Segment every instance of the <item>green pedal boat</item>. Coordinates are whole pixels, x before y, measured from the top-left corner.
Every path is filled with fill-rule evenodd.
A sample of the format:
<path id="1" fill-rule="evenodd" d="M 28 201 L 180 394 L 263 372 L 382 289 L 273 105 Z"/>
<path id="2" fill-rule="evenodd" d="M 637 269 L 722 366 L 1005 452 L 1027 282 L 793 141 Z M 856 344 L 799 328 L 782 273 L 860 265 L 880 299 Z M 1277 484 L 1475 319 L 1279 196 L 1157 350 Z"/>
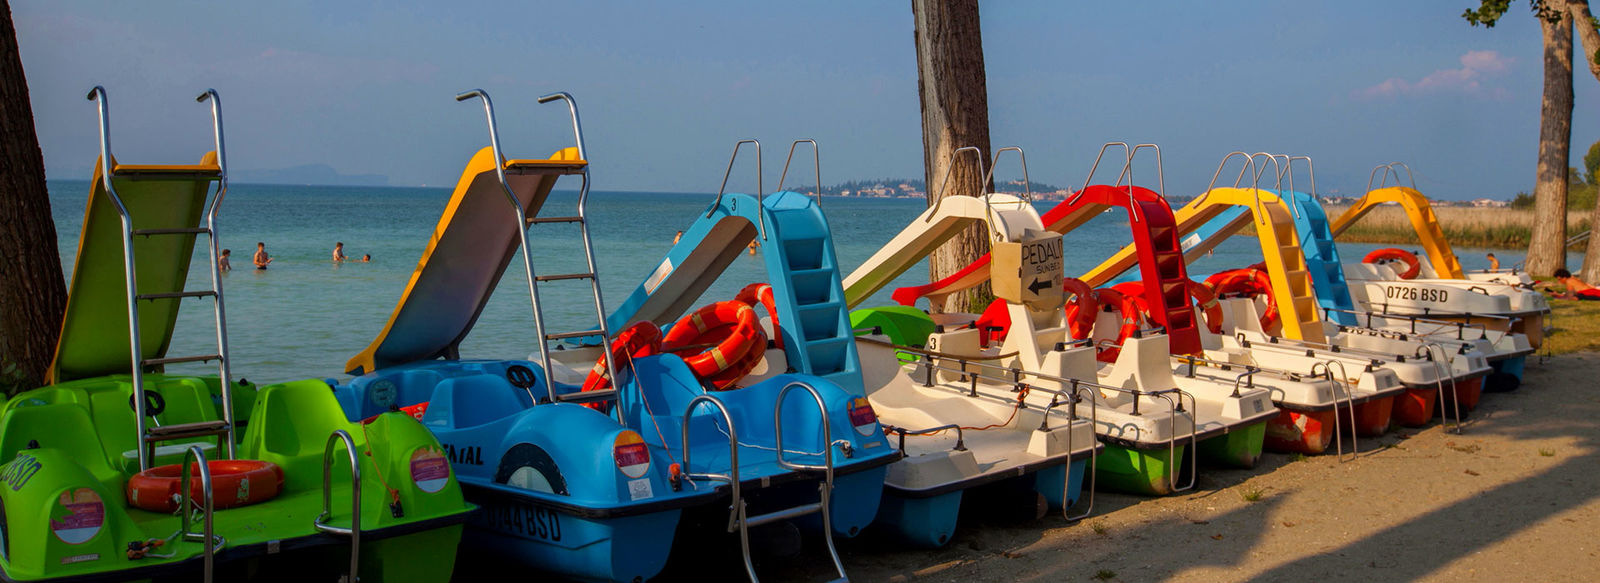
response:
<path id="1" fill-rule="evenodd" d="M 404 412 L 387 412 L 359 422 L 348 422 L 328 386 L 318 379 L 263 386 L 231 380 L 217 251 L 215 215 L 227 188 L 220 106 L 213 90 L 198 99 L 211 101 L 217 148 L 195 165 L 118 165 L 109 153 L 106 95 L 98 86 L 89 96 L 100 103 L 101 155 L 92 184 L 60 339 L 45 387 L 22 392 L 0 406 L 0 548 L 0 579 L 7 581 L 102 581 L 138 579 L 279 579 L 298 576 L 395 581 L 449 580 L 463 523 L 470 512 L 439 442 L 419 423 Z M 216 318 L 217 352 L 190 356 L 167 356 L 180 300 L 211 300 Z M 212 262 L 209 288 L 184 289 L 197 236 L 208 236 Z M 164 366 L 195 362 L 217 363 L 216 376 L 162 374 Z"/>

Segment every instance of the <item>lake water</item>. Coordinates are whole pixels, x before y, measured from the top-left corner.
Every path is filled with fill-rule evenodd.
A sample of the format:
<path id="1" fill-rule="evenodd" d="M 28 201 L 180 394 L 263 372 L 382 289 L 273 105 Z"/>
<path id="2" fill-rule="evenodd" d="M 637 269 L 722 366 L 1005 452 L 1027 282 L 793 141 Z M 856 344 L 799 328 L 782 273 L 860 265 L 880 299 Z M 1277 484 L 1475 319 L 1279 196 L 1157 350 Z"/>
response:
<path id="1" fill-rule="evenodd" d="M 297 186 L 232 184 L 219 216 L 220 243 L 233 250 L 233 270 L 223 278 L 234 375 L 261 382 L 342 376 L 346 360 L 367 346 L 388 319 L 451 193 L 443 188 Z M 670 248 L 675 233 L 688 227 L 715 195 L 630 192 L 593 192 L 590 199 L 591 232 L 598 259 L 603 293 L 612 307 L 639 285 Z M 870 256 L 927 207 L 921 199 L 826 198 L 822 205 L 833 232 L 837 255 L 846 274 Z M 538 349 L 521 261 L 514 260 L 462 349 L 463 357 L 524 358 Z M 1065 237 L 1067 274 L 1088 270 L 1129 240 L 1125 216 L 1110 212 Z M 89 184 L 83 180 L 51 180 L 49 188 L 65 272 L 70 276 Z M 543 273 L 582 271 L 582 249 L 573 227 L 533 228 L 534 266 Z M 566 285 L 544 289 L 546 323 L 554 330 L 575 330 L 593 323 L 592 305 L 583 285 Z M 169 354 L 196 354 L 214 350 L 210 311 L 203 301 L 186 300 Z M 767 279 L 760 258 L 744 255 L 708 290 L 699 303 L 732 298 L 744 284 Z M 1195 274 L 1252 264 L 1261 258 L 1253 238 L 1233 238 L 1190 269 Z M 927 282 L 925 261 L 868 301 L 866 305 L 888 305 L 891 288 Z M 556 191 L 545 206 L 547 215 L 572 214 L 577 194 Z M 335 241 L 344 241 L 347 256 L 373 255 L 372 263 L 332 264 L 330 254 Z M 275 262 L 265 272 L 251 269 L 250 258 L 257 240 L 265 243 Z M 1487 268 L 1483 250 L 1456 250 L 1467 269 Z M 209 264 L 203 250 L 196 254 L 190 288 L 200 287 Z M 1347 259 L 1387 245 L 1340 244 Z M 1520 251 L 1495 250 L 1505 266 L 1522 261 Z M 206 373 L 215 367 L 183 364 L 172 371 Z M 578 295 L 561 296 L 552 291 L 580 290 Z M 1052 203 L 1039 203 L 1041 213 Z"/>

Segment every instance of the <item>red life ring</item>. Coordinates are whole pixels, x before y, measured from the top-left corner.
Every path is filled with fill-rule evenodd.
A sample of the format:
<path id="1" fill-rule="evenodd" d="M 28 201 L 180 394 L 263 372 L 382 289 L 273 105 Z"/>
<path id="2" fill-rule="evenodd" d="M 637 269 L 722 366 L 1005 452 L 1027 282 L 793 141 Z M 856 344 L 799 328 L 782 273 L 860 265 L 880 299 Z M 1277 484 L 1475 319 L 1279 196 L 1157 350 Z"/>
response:
<path id="1" fill-rule="evenodd" d="M 752 283 L 743 288 L 735 297 L 736 301 L 755 307 L 758 301 L 765 308 L 771 320 L 773 332 L 775 348 L 783 348 L 782 336 L 779 332 L 779 319 L 775 304 L 775 299 L 772 285 L 765 283 Z"/>
<path id="2" fill-rule="evenodd" d="M 1207 327 L 1213 334 L 1221 333 L 1223 314 L 1215 294 L 1212 289 L 1200 283 L 1190 280 L 1185 283 L 1191 297 L 1199 304 L 1199 308 L 1203 311 Z"/>
<path id="3" fill-rule="evenodd" d="M 718 390 L 726 389 L 752 369 L 759 360 L 750 358 L 751 353 L 763 354 L 767 339 L 754 310 L 750 305 L 736 301 L 722 301 L 706 306 L 678 321 L 664 336 L 661 349 L 681 356 L 699 378 L 709 382 Z M 710 349 L 698 352 L 684 348 L 715 343 Z"/>
<path id="4" fill-rule="evenodd" d="M 611 357 L 616 358 L 618 363 L 624 358 L 642 357 L 659 353 L 662 340 L 661 330 L 651 321 L 639 321 L 625 328 L 611 340 Z M 583 392 L 602 390 L 612 387 L 607 364 L 607 355 L 602 354 L 587 376 L 581 388 Z M 583 405 L 603 412 L 610 410 L 604 403 L 594 402 Z"/>
<path id="5" fill-rule="evenodd" d="M 1407 269 L 1397 275 L 1402 279 L 1413 279 L 1419 274 L 1421 266 L 1420 259 L 1414 254 L 1399 248 L 1385 248 L 1372 251 L 1363 258 L 1363 263 L 1380 263 L 1390 261 L 1400 261 L 1407 264 Z"/>
<path id="6" fill-rule="evenodd" d="M 1261 295 L 1267 297 L 1268 310 L 1259 318 L 1263 332 L 1271 332 L 1279 320 L 1279 311 L 1273 296 L 1269 273 L 1252 267 L 1219 272 L 1207 278 L 1206 283 L 1215 293 L 1215 297 L 1246 297 L 1251 298 Z M 1210 316 L 1208 312 L 1208 326 Z"/>
<path id="7" fill-rule="evenodd" d="M 1095 316 L 1099 310 L 1099 302 L 1095 297 L 1092 289 L 1084 282 L 1075 278 L 1064 278 L 1063 283 L 1063 289 L 1074 296 L 1067 309 L 1067 315 L 1069 330 L 1073 338 L 1077 339 L 1086 338 L 1092 331 L 1095 321 Z"/>
<path id="8" fill-rule="evenodd" d="M 274 463 L 256 460 L 208 460 L 207 465 L 210 470 L 213 489 L 213 508 L 224 509 L 258 503 L 275 497 L 282 488 L 284 477 L 282 469 Z M 126 487 L 126 494 L 130 505 L 149 511 L 171 514 L 178 509 L 180 496 L 179 483 L 182 471 L 180 463 L 149 468 L 129 478 Z M 190 493 L 193 500 L 203 500 L 204 494 L 198 464 L 191 464 Z"/>

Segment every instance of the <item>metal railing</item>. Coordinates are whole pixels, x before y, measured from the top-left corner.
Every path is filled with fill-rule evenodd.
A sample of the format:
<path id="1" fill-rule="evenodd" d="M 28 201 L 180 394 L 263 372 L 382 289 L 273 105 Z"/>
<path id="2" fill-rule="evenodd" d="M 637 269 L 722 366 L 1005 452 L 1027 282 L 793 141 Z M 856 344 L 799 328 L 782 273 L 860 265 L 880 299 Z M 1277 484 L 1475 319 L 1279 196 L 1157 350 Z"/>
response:
<path id="1" fill-rule="evenodd" d="M 321 512 L 314 521 L 315 528 L 320 532 L 350 537 L 351 550 L 348 575 L 345 581 L 352 583 L 359 582 L 361 497 L 361 476 L 359 459 L 353 439 L 346 431 L 340 429 L 333 432 L 330 436 L 325 447 L 323 462 L 323 496 Z M 350 528 L 339 527 L 328 524 L 332 517 L 332 465 L 334 460 L 335 446 L 342 442 L 345 448 L 350 466 L 352 487 L 351 502 L 352 513 Z"/>

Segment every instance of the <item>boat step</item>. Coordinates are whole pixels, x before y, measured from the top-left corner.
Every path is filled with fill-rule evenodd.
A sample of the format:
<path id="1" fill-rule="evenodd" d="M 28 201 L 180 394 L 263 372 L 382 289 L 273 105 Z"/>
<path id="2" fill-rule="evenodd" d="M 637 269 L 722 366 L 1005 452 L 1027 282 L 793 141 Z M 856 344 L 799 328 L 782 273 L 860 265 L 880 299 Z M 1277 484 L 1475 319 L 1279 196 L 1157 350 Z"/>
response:
<path id="1" fill-rule="evenodd" d="M 591 330 L 587 330 L 546 334 L 545 337 L 548 340 L 555 340 L 571 338 L 578 338 L 603 334 L 602 330 L 595 329 Z"/>
<path id="2" fill-rule="evenodd" d="M 821 512 L 822 504 L 817 502 L 759 515 L 745 518 L 745 524 L 750 527 L 788 520 L 807 515 Z"/>
<path id="3" fill-rule="evenodd" d="M 556 223 L 583 223 L 585 219 L 581 216 L 553 216 L 551 217 L 534 217 L 527 219 L 527 224 Z"/>
<path id="4" fill-rule="evenodd" d="M 560 394 L 555 398 L 560 402 L 581 404 L 613 400 L 616 398 L 616 389 L 603 389 L 601 390 L 585 391 L 576 393 Z"/>
<path id="5" fill-rule="evenodd" d="M 156 235 L 195 234 L 209 234 L 211 229 L 202 227 L 196 228 L 165 228 L 143 229 L 136 229 L 131 232 L 135 235 L 149 236 Z"/>
<path id="6" fill-rule="evenodd" d="M 145 443 L 200 437 L 220 435 L 226 433 L 229 429 L 229 424 L 222 420 L 197 422 L 159 426 L 147 429 L 144 439 Z"/>
<path id="7" fill-rule="evenodd" d="M 141 367 L 146 367 L 170 364 L 193 362 L 202 362 L 215 360 L 219 360 L 223 357 L 219 354 L 204 354 L 206 355 L 145 359 L 140 361 Z"/>
<path id="8" fill-rule="evenodd" d="M 592 279 L 596 276 L 592 273 L 573 273 L 569 274 L 564 274 L 540 276 L 535 277 L 535 281 L 543 282 L 581 279 Z"/>
<path id="9" fill-rule="evenodd" d="M 195 297 L 207 297 L 216 295 L 216 291 L 206 290 L 201 291 L 175 292 L 144 294 L 139 294 L 134 297 L 140 300 L 146 300 L 165 299 Z"/>

